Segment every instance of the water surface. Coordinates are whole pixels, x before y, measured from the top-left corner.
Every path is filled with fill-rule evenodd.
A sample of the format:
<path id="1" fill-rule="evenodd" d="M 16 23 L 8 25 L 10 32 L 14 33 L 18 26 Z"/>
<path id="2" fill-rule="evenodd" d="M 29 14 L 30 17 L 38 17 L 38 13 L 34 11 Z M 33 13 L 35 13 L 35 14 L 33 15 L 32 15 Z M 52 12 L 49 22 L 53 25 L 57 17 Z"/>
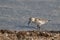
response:
<path id="1" fill-rule="evenodd" d="M 0 29 L 6 29 L 19 30 L 34 30 L 36 26 L 37 25 L 33 25 L 33 24 L 29 26 L 27 25 L 28 19 L 29 17 L 33 17 L 44 18 L 52 20 L 53 21 L 51 21 L 46 24 L 42 26 L 41 25 L 41 30 L 56 30 L 56 31 L 60 30 L 60 0 L 0 0 Z"/>

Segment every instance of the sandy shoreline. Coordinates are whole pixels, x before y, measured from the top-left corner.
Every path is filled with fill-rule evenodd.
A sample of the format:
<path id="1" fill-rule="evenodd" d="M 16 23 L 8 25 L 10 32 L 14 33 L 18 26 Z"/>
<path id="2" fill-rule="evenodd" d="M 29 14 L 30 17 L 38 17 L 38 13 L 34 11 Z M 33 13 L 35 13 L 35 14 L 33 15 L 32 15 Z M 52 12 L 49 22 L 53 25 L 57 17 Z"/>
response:
<path id="1" fill-rule="evenodd" d="M 0 30 L 0 40 L 60 40 L 60 31 L 44 31 L 46 32 L 39 31 L 41 32 L 37 31 L 17 31 L 5 30 Z"/>

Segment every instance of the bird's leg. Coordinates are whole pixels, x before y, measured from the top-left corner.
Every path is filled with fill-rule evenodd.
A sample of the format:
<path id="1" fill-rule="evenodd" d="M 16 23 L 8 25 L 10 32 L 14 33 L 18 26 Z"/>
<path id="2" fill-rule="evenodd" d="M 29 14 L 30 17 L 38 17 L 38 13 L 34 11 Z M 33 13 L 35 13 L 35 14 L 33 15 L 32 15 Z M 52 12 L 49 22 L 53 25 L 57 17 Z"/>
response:
<path id="1" fill-rule="evenodd" d="M 28 23 L 28 27 L 30 23 L 30 22 L 29 20 Z"/>
<path id="2" fill-rule="evenodd" d="M 40 31 L 40 26 L 38 25 L 37 26 L 37 27 Z"/>
<path id="3" fill-rule="evenodd" d="M 28 27 L 31 22 L 31 18 L 29 18 L 28 25 Z"/>

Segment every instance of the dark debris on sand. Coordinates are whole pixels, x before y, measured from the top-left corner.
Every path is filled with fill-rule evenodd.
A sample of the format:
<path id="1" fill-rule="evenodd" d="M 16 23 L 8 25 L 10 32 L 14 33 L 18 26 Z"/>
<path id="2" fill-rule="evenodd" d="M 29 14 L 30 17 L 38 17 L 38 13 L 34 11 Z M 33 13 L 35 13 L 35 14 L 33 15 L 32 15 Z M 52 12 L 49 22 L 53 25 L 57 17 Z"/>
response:
<path id="1" fill-rule="evenodd" d="M 0 40 L 60 40 L 60 31 L 44 31 L 46 32 L 40 31 L 18 31 L 6 30 L 0 30 Z"/>

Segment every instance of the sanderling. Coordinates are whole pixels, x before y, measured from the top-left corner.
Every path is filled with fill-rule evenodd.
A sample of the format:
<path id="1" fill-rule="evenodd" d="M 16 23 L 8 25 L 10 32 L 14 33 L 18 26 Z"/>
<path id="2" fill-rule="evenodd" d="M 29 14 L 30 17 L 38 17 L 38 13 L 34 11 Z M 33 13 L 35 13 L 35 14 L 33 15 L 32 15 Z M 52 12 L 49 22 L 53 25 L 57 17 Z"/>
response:
<path id="1" fill-rule="evenodd" d="M 38 27 L 40 30 L 40 26 L 48 22 L 48 21 L 52 21 L 50 20 L 45 19 L 41 18 L 38 18 L 30 17 L 28 22 L 28 26 L 30 23 L 33 23 L 37 25 L 37 29 Z"/>

